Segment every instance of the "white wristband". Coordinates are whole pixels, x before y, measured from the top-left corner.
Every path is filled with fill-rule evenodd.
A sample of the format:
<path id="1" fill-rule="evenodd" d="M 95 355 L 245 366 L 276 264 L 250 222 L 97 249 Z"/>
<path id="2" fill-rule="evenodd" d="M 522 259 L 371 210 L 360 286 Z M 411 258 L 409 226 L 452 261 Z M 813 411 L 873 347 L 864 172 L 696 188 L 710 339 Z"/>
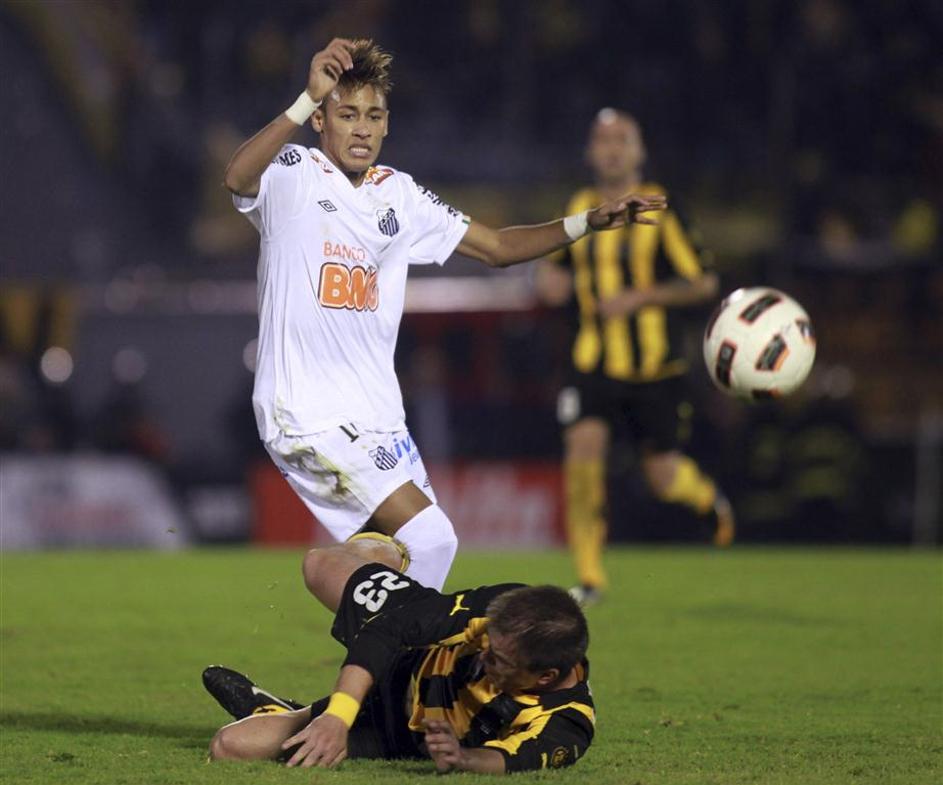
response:
<path id="1" fill-rule="evenodd" d="M 299 96 L 293 104 L 284 113 L 291 121 L 300 126 L 305 124 L 317 108 L 321 105 L 322 101 L 314 101 L 305 89 Z"/>
<path id="2" fill-rule="evenodd" d="M 581 238 L 591 230 L 588 221 L 588 209 L 579 213 L 565 217 L 563 220 L 563 229 L 572 242 Z"/>

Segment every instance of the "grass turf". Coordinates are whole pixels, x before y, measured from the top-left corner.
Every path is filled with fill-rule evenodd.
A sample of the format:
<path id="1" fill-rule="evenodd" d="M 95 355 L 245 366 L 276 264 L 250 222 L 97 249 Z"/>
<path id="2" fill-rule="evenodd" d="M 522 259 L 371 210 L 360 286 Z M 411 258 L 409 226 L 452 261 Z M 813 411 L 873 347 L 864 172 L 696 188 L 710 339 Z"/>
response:
<path id="1" fill-rule="evenodd" d="M 608 559 L 614 581 L 606 602 L 590 610 L 592 674 L 599 718 L 596 741 L 583 761 L 570 770 L 523 775 L 529 779 L 598 785 L 912 783 L 940 782 L 943 753 L 943 626 L 941 554 L 898 550 L 611 549 Z M 0 781 L 7 783 L 227 783 L 398 783 L 431 781 L 431 762 L 348 762 L 336 771 L 287 770 L 274 764 L 205 764 L 206 743 L 225 717 L 199 684 L 203 666 L 221 662 L 246 672 L 277 693 L 307 701 L 328 692 L 340 659 L 340 647 L 327 637 L 330 616 L 305 594 L 299 575 L 300 552 L 220 549 L 164 554 L 130 552 L 7 554 L 2 555 L 2 682 L 0 686 Z M 450 587 L 505 581 L 565 582 L 571 571 L 565 555 L 556 553 L 463 554 L 455 562 Z M 462 783 L 495 780 L 463 774 Z"/>

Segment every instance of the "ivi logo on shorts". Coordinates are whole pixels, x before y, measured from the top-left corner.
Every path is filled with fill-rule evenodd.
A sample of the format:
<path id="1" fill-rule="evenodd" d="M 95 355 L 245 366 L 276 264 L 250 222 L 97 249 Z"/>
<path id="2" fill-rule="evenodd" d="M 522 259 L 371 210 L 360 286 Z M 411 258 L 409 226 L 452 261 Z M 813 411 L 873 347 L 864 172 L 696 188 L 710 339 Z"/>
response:
<path id="1" fill-rule="evenodd" d="M 420 458 L 419 453 L 410 436 L 394 439 L 394 447 L 397 460 L 398 459 L 405 456 L 408 457 L 410 464 L 414 464 Z"/>
<path id="2" fill-rule="evenodd" d="M 369 454 L 376 466 L 381 470 L 385 471 L 393 469 L 398 464 L 398 458 L 397 454 L 391 452 L 381 445 L 370 451 Z"/>

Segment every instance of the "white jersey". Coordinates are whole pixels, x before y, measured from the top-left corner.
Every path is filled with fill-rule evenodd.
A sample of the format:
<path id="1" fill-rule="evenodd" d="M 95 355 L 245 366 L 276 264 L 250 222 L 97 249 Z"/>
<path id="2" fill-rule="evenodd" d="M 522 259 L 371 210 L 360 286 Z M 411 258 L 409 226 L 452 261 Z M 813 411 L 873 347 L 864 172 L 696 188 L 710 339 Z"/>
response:
<path id="1" fill-rule="evenodd" d="M 404 426 L 402 398 L 392 359 L 404 304 L 408 264 L 444 263 L 466 232 L 469 220 L 404 174 L 386 166 L 373 166 L 357 189 L 318 149 L 287 144 L 262 175 L 259 194 L 253 198 L 234 195 L 234 205 L 255 225 L 261 237 L 258 277 L 259 337 L 253 403 L 260 435 L 266 443 L 281 435 L 313 434 L 342 423 L 355 422 L 378 431 L 396 431 Z"/>

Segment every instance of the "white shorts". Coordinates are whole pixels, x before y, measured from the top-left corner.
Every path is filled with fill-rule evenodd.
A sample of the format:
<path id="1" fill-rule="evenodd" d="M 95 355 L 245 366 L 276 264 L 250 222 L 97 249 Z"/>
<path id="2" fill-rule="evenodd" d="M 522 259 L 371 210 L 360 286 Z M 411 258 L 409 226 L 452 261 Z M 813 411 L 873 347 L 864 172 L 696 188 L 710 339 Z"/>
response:
<path id="1" fill-rule="evenodd" d="M 411 481 L 435 504 L 436 499 L 419 451 L 407 429 L 394 432 L 378 432 L 351 423 L 311 435 L 297 436 L 280 435 L 265 445 L 275 465 L 318 520 L 337 541 L 344 541 L 359 530 L 373 514 L 377 507 L 399 487 Z"/>

